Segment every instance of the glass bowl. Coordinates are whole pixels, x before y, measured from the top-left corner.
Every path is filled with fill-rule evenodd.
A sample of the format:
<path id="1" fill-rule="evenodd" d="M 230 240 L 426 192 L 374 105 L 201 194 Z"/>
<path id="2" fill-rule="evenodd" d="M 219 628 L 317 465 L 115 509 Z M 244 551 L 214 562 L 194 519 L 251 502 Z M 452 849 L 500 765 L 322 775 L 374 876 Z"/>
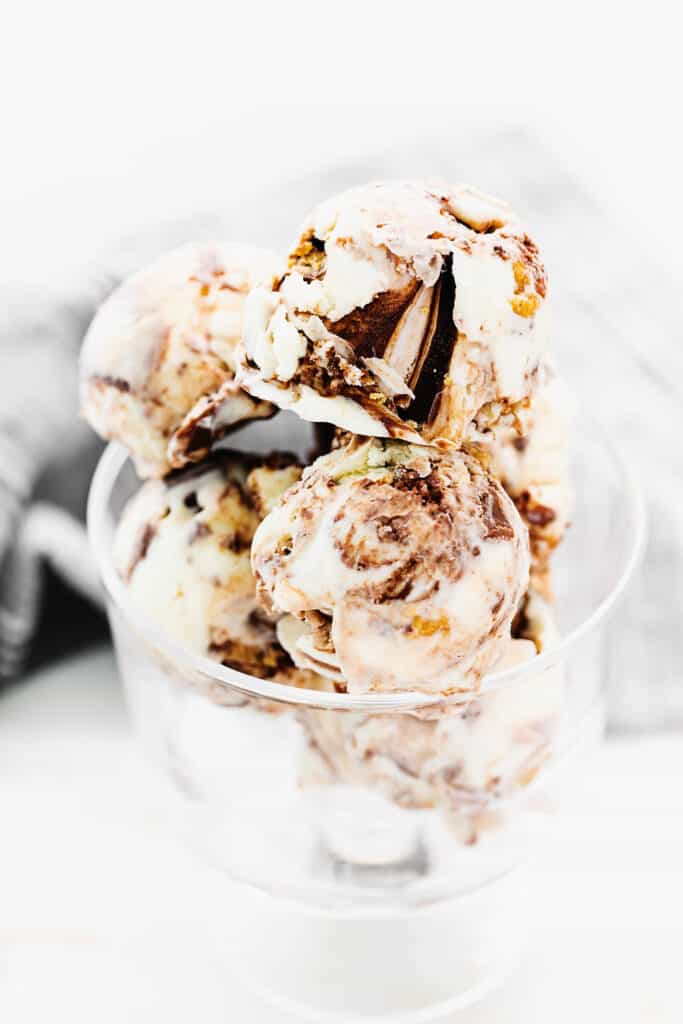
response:
<path id="1" fill-rule="evenodd" d="M 419 1021 L 468 1004 L 485 993 L 508 973 L 523 949 L 533 874 L 529 866 L 558 805 L 562 790 L 580 769 L 583 754 L 601 735 L 604 686 L 610 654 L 605 621 L 625 586 L 643 545 L 644 519 L 641 501 L 618 454 L 595 424 L 582 422 L 573 439 L 572 480 L 576 495 L 572 527 L 557 554 L 554 575 L 561 641 L 545 654 L 488 676 L 476 696 L 445 699 L 410 693 L 357 696 L 300 689 L 251 677 L 199 656 L 179 645 L 132 603 L 111 562 L 113 532 L 123 506 L 139 484 L 123 449 L 109 445 L 93 478 L 88 510 L 89 534 L 106 592 L 116 654 L 134 724 L 147 750 L 168 781 L 175 820 L 189 840 L 218 865 L 216 919 L 207 923 L 224 951 L 224 964 L 274 1003 L 315 1019 Z M 232 445 L 243 449 L 306 448 L 309 429 L 285 416 L 245 431 Z"/>

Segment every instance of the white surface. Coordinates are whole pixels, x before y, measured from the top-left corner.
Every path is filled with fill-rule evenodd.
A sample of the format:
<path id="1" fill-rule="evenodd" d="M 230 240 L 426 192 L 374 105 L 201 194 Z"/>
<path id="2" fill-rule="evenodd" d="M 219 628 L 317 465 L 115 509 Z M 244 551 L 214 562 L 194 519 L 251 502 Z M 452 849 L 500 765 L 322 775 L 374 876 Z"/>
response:
<path id="1" fill-rule="evenodd" d="M 661 0 L 642 6 L 574 2 L 551 12 L 543 0 L 519 0 L 514 4 L 437 4 L 408 13 L 389 0 L 320 3 L 303 17 L 291 5 L 256 2 L 237 5 L 198 0 L 191 6 L 122 0 L 109 9 L 81 0 L 65 0 L 57 5 L 16 5 L 1 37 L 0 85 L 3 97 L 3 189 L 0 198 L 4 244 L 0 265 L 10 277 L 35 280 L 37 270 L 53 277 L 68 263 L 88 261 L 110 238 L 186 208 L 203 209 L 232 189 L 255 188 L 396 140 L 436 131 L 451 145 L 468 134 L 462 119 L 532 124 L 569 166 L 594 184 L 598 198 L 652 236 L 664 259 L 679 262 L 683 208 L 678 200 L 683 149 L 679 130 L 680 78 L 678 8 Z"/>
<path id="2" fill-rule="evenodd" d="M 204 939 L 204 924 L 221 890 L 221 879 L 168 837 L 129 731 L 109 652 L 84 656 L 40 674 L 0 699 L 0 1020 L 18 1024 L 47 1020 L 75 1024 L 137 1024 L 245 1021 L 255 1024 L 291 1024 L 293 1019 L 262 1005 L 230 979 Z M 537 929 L 530 954 L 518 974 L 481 1006 L 450 1019 L 466 1024 L 539 1024 L 587 1021 L 680 1022 L 680 948 L 683 937 L 683 742 L 674 734 L 657 738 L 610 741 L 591 766 L 540 870 L 542 891 L 538 909 L 553 908 L 554 924 Z"/>

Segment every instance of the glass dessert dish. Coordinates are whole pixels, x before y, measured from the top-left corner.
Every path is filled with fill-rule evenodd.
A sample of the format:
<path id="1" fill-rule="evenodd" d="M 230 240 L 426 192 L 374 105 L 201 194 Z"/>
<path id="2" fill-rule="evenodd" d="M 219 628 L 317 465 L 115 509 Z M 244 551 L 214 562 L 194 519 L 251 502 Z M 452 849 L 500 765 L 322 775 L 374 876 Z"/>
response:
<path id="1" fill-rule="evenodd" d="M 183 649 L 134 605 L 111 560 L 112 540 L 122 507 L 139 485 L 124 449 L 110 444 L 97 468 L 89 503 L 89 532 L 106 593 L 116 653 L 134 723 L 147 750 L 168 781 L 175 815 L 183 831 L 232 881 L 228 911 L 207 924 L 226 950 L 225 965 L 277 1004 L 316 1019 L 421 1021 L 476 1000 L 505 976 L 523 949 L 532 872 L 527 868 L 556 809 L 562 789 L 580 769 L 582 756 L 601 734 L 604 686 L 609 672 L 609 635 L 604 626 L 627 582 L 642 546 L 645 525 L 641 503 L 622 461 L 597 427 L 585 420 L 574 430 L 571 475 L 576 498 L 572 527 L 556 556 L 554 579 L 560 639 L 545 652 L 487 675 L 479 693 L 445 698 L 421 693 L 352 695 L 298 688 L 249 676 Z M 287 415 L 255 428 L 258 445 L 282 447 Z M 285 437 L 286 445 L 304 447 L 304 437 Z"/>

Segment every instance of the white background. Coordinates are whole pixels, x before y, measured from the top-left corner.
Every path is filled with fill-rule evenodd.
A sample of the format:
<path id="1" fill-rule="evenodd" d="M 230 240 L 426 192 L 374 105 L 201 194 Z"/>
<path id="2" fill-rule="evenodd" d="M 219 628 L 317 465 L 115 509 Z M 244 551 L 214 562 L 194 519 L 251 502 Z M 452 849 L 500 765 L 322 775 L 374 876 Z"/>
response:
<path id="1" fill-rule="evenodd" d="M 111 236 L 181 205 L 218 203 L 227 190 L 239 191 L 393 139 L 441 131 L 456 138 L 473 121 L 530 124 L 607 206 L 632 222 L 635 230 L 663 261 L 680 266 L 681 205 L 680 34 L 675 5 L 659 3 L 564 3 L 350 0 L 336 3 L 190 2 L 63 2 L 13 5 L 0 37 L 0 103 L 2 107 L 1 207 L 3 276 L 35 280 L 37 274 L 54 274 L 94 253 Z"/>

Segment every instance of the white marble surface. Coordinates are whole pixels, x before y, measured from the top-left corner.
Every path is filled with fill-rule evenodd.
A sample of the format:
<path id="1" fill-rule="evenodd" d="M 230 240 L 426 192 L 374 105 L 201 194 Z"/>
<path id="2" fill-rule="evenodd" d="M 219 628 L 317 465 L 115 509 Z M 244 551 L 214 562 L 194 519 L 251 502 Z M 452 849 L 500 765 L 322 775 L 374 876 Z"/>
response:
<path id="1" fill-rule="evenodd" d="M 283 1024 L 294 1019 L 261 1004 L 228 975 L 206 943 L 204 922 L 215 898 L 217 878 L 167 834 L 129 730 L 110 653 L 105 650 L 70 661 L 32 678 L 0 698 L 0 1020 L 20 1024 L 46 1020 L 79 1024 L 137 1024 L 244 1021 Z M 484 1004 L 451 1018 L 459 1022 L 537 1024 L 618 1019 L 620 1023 L 680 1021 L 679 965 L 683 928 L 683 741 L 679 733 L 656 737 L 609 740 L 578 789 L 541 871 L 540 908 L 553 907 L 553 920 L 535 930 L 532 947 L 520 971 Z"/>

